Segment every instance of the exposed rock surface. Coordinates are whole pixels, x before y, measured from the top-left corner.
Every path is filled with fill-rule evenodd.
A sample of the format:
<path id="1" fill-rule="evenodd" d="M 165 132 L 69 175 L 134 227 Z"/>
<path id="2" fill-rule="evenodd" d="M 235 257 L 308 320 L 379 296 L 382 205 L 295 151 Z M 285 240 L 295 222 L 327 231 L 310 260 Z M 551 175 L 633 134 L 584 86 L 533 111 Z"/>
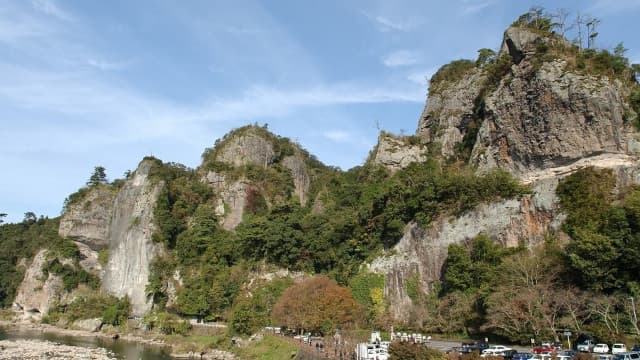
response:
<path id="1" fill-rule="evenodd" d="M 103 324 L 101 319 L 99 318 L 96 318 L 92 319 L 88 319 L 78 320 L 74 322 L 73 321 L 72 327 L 76 329 L 85 331 L 94 332 L 98 332 L 102 326 Z"/>
<path id="2" fill-rule="evenodd" d="M 32 319 L 40 320 L 42 316 L 46 314 L 54 303 L 58 302 L 67 295 L 62 280 L 59 276 L 52 274 L 44 275 L 42 269 L 47 257 L 47 250 L 44 249 L 37 252 L 25 273 L 24 279 L 17 291 L 14 301 L 14 309 L 19 311 L 19 316 L 25 319 L 34 318 Z"/>
<path id="3" fill-rule="evenodd" d="M 474 101 L 479 94 L 482 86 L 484 75 L 480 70 L 474 69 L 464 76 L 462 80 L 445 84 L 437 93 L 430 93 L 424 110 L 419 120 L 417 134 L 424 143 L 439 143 L 442 155 L 446 158 L 454 156 L 456 145 L 462 141 L 465 134 L 468 130 L 468 124 L 472 121 L 474 110 Z"/>
<path id="4" fill-rule="evenodd" d="M 240 166 L 248 164 L 253 164 L 266 167 L 273 162 L 275 155 L 272 143 L 257 133 L 250 128 L 242 134 L 232 137 L 224 143 L 216 156 L 216 160 L 222 162 L 235 166 Z"/>
<path id="5" fill-rule="evenodd" d="M 108 232 L 113 210 L 113 202 L 117 192 L 112 187 L 104 185 L 99 185 L 91 188 L 82 200 L 68 207 L 60 220 L 59 235 L 85 244 L 94 250 L 99 250 L 109 248 L 108 237 Z"/>
<path id="6" fill-rule="evenodd" d="M 101 265 L 98 259 L 98 253 L 92 249 L 84 243 L 78 242 L 76 241 L 75 243 L 78 248 L 80 252 L 80 258 L 79 263 L 82 268 L 86 271 L 100 278 L 101 280 L 103 273 L 102 265 Z"/>
<path id="7" fill-rule="evenodd" d="M 153 242 L 152 235 L 154 230 L 153 219 L 153 211 L 158 197 L 164 185 L 162 182 L 153 182 L 147 177 L 153 162 L 146 160 L 141 162 L 132 179 L 126 181 L 116 198 L 113 206 L 114 210 L 109 231 L 109 259 L 104 269 L 103 288 L 112 294 L 120 298 L 128 295 L 132 308 L 132 315 L 141 316 L 151 308 L 151 301 L 146 297 L 145 290 L 149 275 L 151 261 L 162 252 L 162 246 Z"/>
<path id="8" fill-rule="evenodd" d="M 422 162 L 426 160 L 426 152 L 424 146 L 419 144 L 411 144 L 401 137 L 397 138 L 388 134 L 381 134 L 378 139 L 378 145 L 373 160 L 374 164 L 379 164 L 387 168 L 393 172 L 404 168 L 414 162 Z"/>
<path id="9" fill-rule="evenodd" d="M 250 183 L 244 179 L 240 179 L 229 183 L 224 175 L 217 173 L 213 171 L 209 171 L 204 180 L 215 190 L 218 195 L 218 204 L 216 208 L 216 214 L 221 217 L 221 223 L 224 229 L 228 230 L 232 230 L 242 221 L 247 200 L 248 191 L 250 187 Z"/>
<path id="10" fill-rule="evenodd" d="M 486 99 L 486 118 L 480 128 L 471 161 L 481 171 L 495 167 L 505 168 L 518 175 L 535 170 L 566 165 L 582 158 L 607 153 L 619 154 L 628 152 L 627 139 L 635 134 L 630 125 L 624 121 L 624 115 L 628 110 L 625 105 L 625 94 L 619 82 L 564 71 L 565 61 L 546 62 L 531 76 L 526 59 L 520 65 L 512 67 L 513 77 L 503 81 L 495 92 Z"/>
<path id="11" fill-rule="evenodd" d="M 556 201 L 554 191 L 558 180 L 552 179 L 547 183 L 543 182 L 538 185 L 535 195 L 481 205 L 457 218 L 441 217 L 435 221 L 426 229 L 415 223 L 409 224 L 399 243 L 393 248 L 392 255 L 378 258 L 370 264 L 370 270 L 386 275 L 385 296 L 391 304 L 391 312 L 394 317 L 401 320 L 407 320 L 408 313 L 404 310 L 412 303 L 406 292 L 407 279 L 417 274 L 424 291 L 430 291 L 435 283 L 440 280 L 449 245 L 455 243 L 463 243 L 482 233 L 507 246 L 517 246 L 522 239 L 531 246 L 540 242 L 550 225 L 559 225 L 554 220 Z"/>
<path id="12" fill-rule="evenodd" d="M 311 181 L 307 171 L 306 165 L 301 155 L 292 155 L 294 156 L 289 156 L 283 159 L 283 165 L 290 170 L 292 176 L 294 181 L 295 190 L 295 194 L 298 198 L 301 206 L 305 206 L 308 200 L 307 199 Z"/>

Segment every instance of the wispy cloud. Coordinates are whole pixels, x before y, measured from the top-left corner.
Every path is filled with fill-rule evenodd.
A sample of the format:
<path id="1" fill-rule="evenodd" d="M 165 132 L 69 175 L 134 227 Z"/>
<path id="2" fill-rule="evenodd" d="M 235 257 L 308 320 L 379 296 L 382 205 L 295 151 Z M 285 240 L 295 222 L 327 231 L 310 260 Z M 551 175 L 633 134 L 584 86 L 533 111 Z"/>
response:
<path id="1" fill-rule="evenodd" d="M 414 71 L 410 73 L 407 77 L 408 80 L 414 83 L 424 86 L 428 85 L 430 79 L 436 71 L 437 71 L 438 67 L 433 67 L 425 69 Z"/>
<path id="2" fill-rule="evenodd" d="M 383 64 L 388 67 L 395 67 L 413 65 L 419 62 L 418 54 L 416 52 L 405 50 L 399 50 L 385 55 L 382 59 Z"/>
<path id="3" fill-rule="evenodd" d="M 352 134 L 346 131 L 342 130 L 332 130 L 328 131 L 325 131 L 323 134 L 324 137 L 330 140 L 337 142 L 345 142 L 349 141 L 353 138 Z"/>
<path id="4" fill-rule="evenodd" d="M 68 13 L 64 11 L 52 0 L 32 0 L 31 3 L 34 8 L 39 11 L 47 15 L 52 16 L 61 20 L 68 21 L 72 21 L 73 17 Z"/>
<path id="5" fill-rule="evenodd" d="M 374 15 L 367 12 L 361 12 L 362 14 L 374 23 L 379 31 L 384 32 L 396 31 L 405 32 L 413 30 L 418 26 L 420 22 L 415 18 L 392 18 L 388 16 L 378 15 Z"/>
<path id="6" fill-rule="evenodd" d="M 92 67 L 104 71 L 108 71 L 121 70 L 126 68 L 133 62 L 129 60 L 125 61 L 106 61 L 101 59 L 95 58 L 91 58 L 87 60 L 87 64 Z"/>
<path id="7" fill-rule="evenodd" d="M 494 4 L 495 0 L 464 0 L 462 6 L 462 15 L 469 15 L 474 14 Z"/>

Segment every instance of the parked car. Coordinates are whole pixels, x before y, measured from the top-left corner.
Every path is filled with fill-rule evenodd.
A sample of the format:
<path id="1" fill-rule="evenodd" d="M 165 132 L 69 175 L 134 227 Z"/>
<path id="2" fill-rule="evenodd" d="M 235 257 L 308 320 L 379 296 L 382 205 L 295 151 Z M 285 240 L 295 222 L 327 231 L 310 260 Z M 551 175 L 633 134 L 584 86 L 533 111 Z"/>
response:
<path id="1" fill-rule="evenodd" d="M 580 352 L 589 352 L 593 351 L 594 345 L 595 347 L 595 342 L 592 340 L 588 339 L 583 342 L 582 342 L 577 345 L 577 350 Z"/>
<path id="2" fill-rule="evenodd" d="M 574 358 L 577 354 L 577 351 L 573 350 L 564 350 L 560 352 L 560 355 L 564 355 L 570 357 L 570 358 Z"/>
<path id="3" fill-rule="evenodd" d="M 640 344 L 636 344 L 632 347 L 631 352 L 640 352 Z"/>
<path id="4" fill-rule="evenodd" d="M 464 354 L 474 352 L 474 351 L 481 352 L 486 349 L 490 347 L 489 346 L 488 344 L 484 342 L 462 342 L 460 349 L 459 347 L 459 352 Z"/>
<path id="5" fill-rule="evenodd" d="M 499 356 L 505 351 L 512 350 L 512 349 L 502 345 L 493 345 L 488 348 L 483 350 L 481 354 L 481 356 L 485 357 L 490 355 Z"/>
<path id="6" fill-rule="evenodd" d="M 613 344 L 611 348 L 611 353 L 614 354 L 624 353 L 627 352 L 627 349 L 625 344 L 619 343 L 615 343 L 617 344 Z"/>
<path id="7" fill-rule="evenodd" d="M 513 354 L 512 359 L 513 360 L 530 360 L 533 356 L 533 354 L 532 353 L 522 352 L 517 352 Z"/>
<path id="8" fill-rule="evenodd" d="M 640 360 L 640 352 L 632 351 L 633 352 L 628 352 L 620 353 L 616 354 L 613 358 L 613 360 Z"/>
<path id="9" fill-rule="evenodd" d="M 505 350 L 501 352 L 497 355 L 501 356 L 506 360 L 512 360 L 514 355 L 518 352 L 515 350 Z"/>
<path id="10" fill-rule="evenodd" d="M 610 353 L 609 352 L 609 347 L 607 344 L 601 343 L 599 343 L 594 346 L 592 351 L 595 353 L 604 354 Z"/>
<path id="11" fill-rule="evenodd" d="M 536 346 L 533 348 L 533 352 L 536 354 L 546 353 L 550 353 L 555 351 L 555 348 L 549 343 L 543 343 L 540 345 Z"/>

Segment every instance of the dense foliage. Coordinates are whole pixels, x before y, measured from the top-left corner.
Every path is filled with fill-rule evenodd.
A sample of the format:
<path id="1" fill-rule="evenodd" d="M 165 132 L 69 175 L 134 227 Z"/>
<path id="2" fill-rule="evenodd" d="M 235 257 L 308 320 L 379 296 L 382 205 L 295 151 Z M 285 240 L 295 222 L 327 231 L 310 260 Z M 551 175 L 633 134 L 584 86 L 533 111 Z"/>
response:
<path id="1" fill-rule="evenodd" d="M 59 219 L 50 219 L 42 217 L 37 219 L 33 213 L 29 213 L 21 223 L 11 224 L 2 224 L 0 227 L 0 247 L 3 249 L 0 252 L 0 306 L 10 306 L 15 296 L 16 291 L 24 276 L 25 267 L 30 259 L 34 256 L 38 249 L 52 245 L 64 244 L 58 235 Z M 65 246 L 61 253 L 66 254 L 70 247 Z M 71 253 L 75 253 L 77 248 L 70 249 Z M 20 265 L 21 261 L 25 261 L 24 265 Z"/>

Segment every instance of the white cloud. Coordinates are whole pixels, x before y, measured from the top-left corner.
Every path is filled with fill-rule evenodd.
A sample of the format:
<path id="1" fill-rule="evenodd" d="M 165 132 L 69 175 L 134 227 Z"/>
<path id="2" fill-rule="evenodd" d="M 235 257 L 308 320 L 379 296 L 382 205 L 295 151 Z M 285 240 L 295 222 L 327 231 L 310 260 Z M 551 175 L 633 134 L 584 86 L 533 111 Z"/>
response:
<path id="1" fill-rule="evenodd" d="M 346 131 L 340 130 L 331 130 L 329 131 L 325 131 L 323 134 L 324 137 L 333 141 L 338 142 L 346 142 L 351 140 L 353 136 L 352 135 L 352 134 Z"/>
<path id="2" fill-rule="evenodd" d="M 429 80 L 437 70 L 439 68 L 437 67 L 432 67 L 430 68 L 411 72 L 407 77 L 408 80 L 414 83 L 424 86 L 428 85 Z"/>
<path id="3" fill-rule="evenodd" d="M 416 19 L 418 18 L 411 18 L 393 19 L 387 16 L 377 15 L 373 15 L 369 13 L 363 11 L 361 13 L 375 24 L 379 31 L 384 32 L 396 31 L 403 32 L 407 32 L 415 29 L 419 24 L 421 22 Z"/>
<path id="4" fill-rule="evenodd" d="M 414 52 L 406 50 L 400 50 L 391 53 L 384 56 L 382 60 L 383 64 L 388 67 L 393 67 L 413 65 L 419 62 L 418 55 Z"/>
<path id="5" fill-rule="evenodd" d="M 462 14 L 464 15 L 468 15 L 476 13 L 492 5 L 493 5 L 494 1 L 492 0 L 465 0 L 464 2 L 463 0 L 463 5 Z"/>
<path id="6" fill-rule="evenodd" d="M 39 11 L 43 13 L 65 21 L 72 21 L 73 17 L 69 14 L 61 9 L 53 0 L 32 0 L 31 2 L 34 8 Z"/>
<path id="7" fill-rule="evenodd" d="M 93 58 L 87 59 L 87 64 L 92 67 L 96 68 L 100 70 L 105 71 L 121 70 L 127 68 L 131 63 L 131 61 L 107 61 L 99 59 Z"/>

